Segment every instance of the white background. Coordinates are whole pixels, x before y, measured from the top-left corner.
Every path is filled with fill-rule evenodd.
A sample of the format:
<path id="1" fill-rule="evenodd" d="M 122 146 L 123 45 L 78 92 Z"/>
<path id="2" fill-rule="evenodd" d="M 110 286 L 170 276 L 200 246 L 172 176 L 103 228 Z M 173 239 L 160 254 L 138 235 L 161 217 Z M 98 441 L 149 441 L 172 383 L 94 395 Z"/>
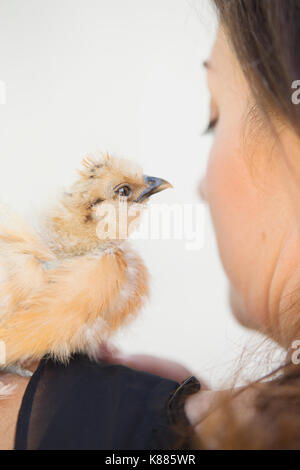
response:
<path id="1" fill-rule="evenodd" d="M 202 62 L 208 57 L 214 36 L 215 21 L 204 0 L 0 0 L 0 79 L 7 84 L 7 104 L 0 106 L 0 198 L 19 211 L 28 213 L 43 205 L 58 188 L 72 181 L 82 156 L 89 152 L 108 150 L 118 155 L 134 159 L 144 167 L 145 173 L 166 178 L 174 184 L 175 189 L 162 194 L 155 200 L 170 203 L 197 203 L 196 185 L 205 171 L 210 138 L 200 136 L 208 120 L 208 96 Z M 219 384 L 233 374 L 244 347 L 253 337 L 235 323 L 230 313 L 227 298 L 227 282 L 220 262 L 208 213 L 205 225 L 205 246 L 199 251 L 187 251 L 185 241 L 135 241 L 152 274 L 152 299 L 135 324 L 118 335 L 116 342 L 127 352 L 147 352 L 176 359 L 213 384 Z M 256 359 L 251 366 L 257 367 L 262 359 Z"/>

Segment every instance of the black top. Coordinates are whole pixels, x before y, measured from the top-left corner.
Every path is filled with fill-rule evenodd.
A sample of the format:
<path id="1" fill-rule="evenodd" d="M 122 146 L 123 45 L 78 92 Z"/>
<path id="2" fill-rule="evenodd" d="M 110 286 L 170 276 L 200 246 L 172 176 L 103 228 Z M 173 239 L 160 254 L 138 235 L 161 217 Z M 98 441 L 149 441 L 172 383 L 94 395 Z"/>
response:
<path id="1" fill-rule="evenodd" d="M 136 371 L 123 366 L 92 362 L 87 357 L 77 355 L 65 366 L 48 359 L 43 359 L 30 381 L 25 392 L 19 414 L 16 433 L 15 450 L 33 449 L 38 450 L 67 450 L 98 449 L 107 450 L 152 450 L 176 448 L 178 435 L 174 427 L 181 419 L 180 426 L 189 426 L 182 410 L 186 395 L 199 390 L 201 385 L 193 376 L 182 384 L 147 373 Z M 183 448 L 190 448 L 187 440 Z"/>

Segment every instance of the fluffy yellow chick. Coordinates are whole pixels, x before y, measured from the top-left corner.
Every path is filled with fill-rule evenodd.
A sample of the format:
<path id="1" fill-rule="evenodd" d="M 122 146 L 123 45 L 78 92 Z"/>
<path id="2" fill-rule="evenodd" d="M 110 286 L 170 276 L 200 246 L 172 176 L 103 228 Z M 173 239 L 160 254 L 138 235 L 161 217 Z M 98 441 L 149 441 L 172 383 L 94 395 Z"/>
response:
<path id="1" fill-rule="evenodd" d="M 73 353 L 81 352 L 95 359 L 100 342 L 107 339 L 116 329 L 138 313 L 148 295 L 148 272 L 142 260 L 120 233 L 119 223 L 116 235 L 99 239 L 99 233 L 107 223 L 102 210 L 107 205 L 115 210 L 118 223 L 120 215 L 120 207 L 126 207 L 127 212 L 145 205 L 151 195 L 170 187 L 169 183 L 162 179 L 144 176 L 140 168 L 128 161 L 107 156 L 98 160 L 84 159 L 79 178 L 67 192 L 63 193 L 56 206 L 45 215 L 42 230 L 37 232 L 15 217 L 9 215 L 6 222 L 0 225 L 0 264 L 2 272 L 0 287 L 0 340 L 6 345 L 6 366 L 17 366 L 32 360 L 38 360 L 47 355 L 61 361 L 67 361 Z M 140 214 L 135 210 L 129 221 L 136 221 Z M 3 209 L 2 220 L 6 216 Z"/>

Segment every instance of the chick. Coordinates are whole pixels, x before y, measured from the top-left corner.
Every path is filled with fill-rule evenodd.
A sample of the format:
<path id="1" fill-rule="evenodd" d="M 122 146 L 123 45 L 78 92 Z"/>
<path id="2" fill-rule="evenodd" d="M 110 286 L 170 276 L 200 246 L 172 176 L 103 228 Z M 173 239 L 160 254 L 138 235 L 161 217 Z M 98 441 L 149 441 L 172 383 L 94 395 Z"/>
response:
<path id="1" fill-rule="evenodd" d="M 96 358 L 99 343 L 105 340 L 123 324 L 138 313 L 148 295 L 148 272 L 141 258 L 131 247 L 119 228 L 114 236 L 98 237 L 107 221 L 103 215 L 105 205 L 113 208 L 117 221 L 120 217 L 121 208 L 125 208 L 133 221 L 139 220 L 141 212 L 135 209 L 145 206 L 150 196 L 172 186 L 167 181 L 143 175 L 141 169 L 130 162 L 107 155 L 99 160 L 88 158 L 84 160 L 78 179 L 68 191 L 63 193 L 55 206 L 45 214 L 41 230 L 36 231 L 14 216 L 9 215 L 7 223 L 0 224 L 0 264 L 2 271 L 2 280 L 0 286 L 0 340 L 6 345 L 6 365 L 16 367 L 33 360 L 39 360 L 46 355 L 66 363 L 73 353 L 83 353 L 92 358 Z M 2 220 L 6 212 L 2 209 Z"/>

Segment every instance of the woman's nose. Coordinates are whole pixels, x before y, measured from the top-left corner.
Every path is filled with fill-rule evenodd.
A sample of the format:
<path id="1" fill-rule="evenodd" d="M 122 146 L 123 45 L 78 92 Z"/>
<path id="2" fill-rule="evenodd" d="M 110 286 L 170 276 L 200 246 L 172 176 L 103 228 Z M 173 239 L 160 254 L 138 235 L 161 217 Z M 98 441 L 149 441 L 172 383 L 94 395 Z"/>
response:
<path id="1" fill-rule="evenodd" d="M 204 202 L 207 202 L 207 195 L 206 186 L 206 182 L 205 178 L 201 180 L 198 187 L 198 192 L 201 198 Z"/>

